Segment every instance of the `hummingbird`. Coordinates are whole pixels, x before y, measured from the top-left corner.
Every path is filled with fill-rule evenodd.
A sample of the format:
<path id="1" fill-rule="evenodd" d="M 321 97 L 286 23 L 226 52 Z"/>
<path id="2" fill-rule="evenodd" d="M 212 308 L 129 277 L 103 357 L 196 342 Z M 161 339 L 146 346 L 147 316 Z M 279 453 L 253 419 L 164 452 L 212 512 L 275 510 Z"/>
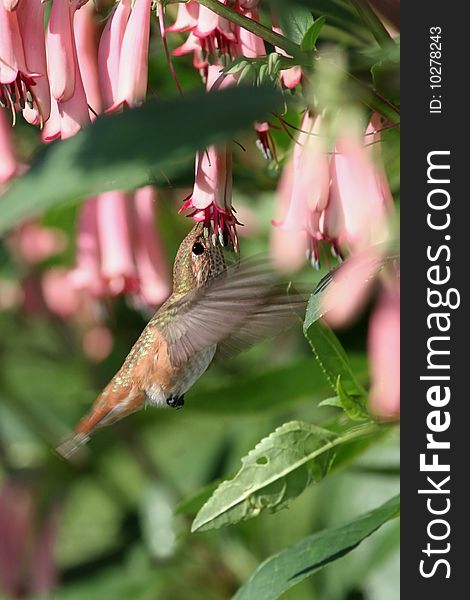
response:
<path id="1" fill-rule="evenodd" d="M 264 339 L 272 337 L 295 322 L 305 311 L 308 296 L 277 282 L 275 274 L 265 258 L 255 257 L 239 261 L 227 266 L 222 249 L 204 223 L 197 223 L 181 243 L 174 262 L 172 294 L 153 316 L 130 351 L 121 367 L 97 398 L 89 412 L 81 419 L 72 435 L 57 447 L 57 451 L 63 458 L 68 458 L 87 442 L 95 431 L 113 423 L 147 406 L 181 408 L 184 403 L 184 395 L 206 370 L 217 352 L 222 355 L 230 356 Z"/>

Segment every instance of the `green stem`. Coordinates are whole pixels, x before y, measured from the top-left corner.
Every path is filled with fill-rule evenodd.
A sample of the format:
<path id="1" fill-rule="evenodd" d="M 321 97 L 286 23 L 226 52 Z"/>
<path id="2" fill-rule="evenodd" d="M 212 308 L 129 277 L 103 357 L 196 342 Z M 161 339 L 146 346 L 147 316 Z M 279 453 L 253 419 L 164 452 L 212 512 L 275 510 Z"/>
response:
<path id="1" fill-rule="evenodd" d="M 217 0 L 197 0 L 199 4 L 205 6 L 217 14 L 257 35 L 267 42 L 274 46 L 281 48 L 294 57 L 302 57 L 304 54 L 299 46 L 284 36 L 275 32 L 256 21 L 238 13 L 232 9 L 221 3 Z"/>
<path id="2" fill-rule="evenodd" d="M 393 40 L 381 21 L 366 0 L 350 0 L 350 2 L 354 7 L 362 20 L 369 29 L 380 46 L 384 47 L 388 47 Z"/>

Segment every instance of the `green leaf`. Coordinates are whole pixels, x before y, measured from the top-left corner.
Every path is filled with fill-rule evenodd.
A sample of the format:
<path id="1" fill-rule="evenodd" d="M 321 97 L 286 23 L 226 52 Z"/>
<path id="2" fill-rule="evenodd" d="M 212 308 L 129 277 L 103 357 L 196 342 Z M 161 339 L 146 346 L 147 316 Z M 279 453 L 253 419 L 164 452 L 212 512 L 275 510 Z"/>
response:
<path id="1" fill-rule="evenodd" d="M 332 388 L 336 391 L 338 377 L 341 377 L 341 383 L 344 390 L 349 394 L 359 396 L 363 396 L 366 392 L 357 380 L 351 368 L 347 355 L 335 334 L 323 321 L 317 321 L 307 327 L 307 316 L 304 326 L 305 335 L 319 363 L 321 368 Z"/>
<path id="2" fill-rule="evenodd" d="M 355 39 L 359 39 L 363 41 L 368 41 L 372 38 L 357 13 L 348 3 L 341 0 L 273 0 L 276 12 L 281 16 L 291 10 L 293 5 L 297 7 L 298 10 L 305 9 L 312 13 L 314 17 L 320 17 L 325 16 L 328 21 L 328 25 L 340 30 L 350 33 Z"/>
<path id="3" fill-rule="evenodd" d="M 316 42 L 323 26 L 327 19 L 323 16 L 317 18 L 307 31 L 302 39 L 300 46 L 303 51 L 308 52 L 314 50 L 316 47 Z"/>
<path id="4" fill-rule="evenodd" d="M 285 36 L 295 43 L 300 44 L 308 31 L 314 23 L 314 19 L 310 10 L 299 6 L 289 6 L 288 10 L 283 11 L 279 16 L 282 30 Z"/>
<path id="5" fill-rule="evenodd" d="M 139 108 L 126 111 L 118 115 L 105 115 L 98 118 L 95 123 L 68 140 L 55 142 L 42 149 L 27 174 L 15 181 L 0 202 L 0 233 L 4 232 L 22 220 L 59 203 L 78 200 L 112 189 L 132 189 L 150 182 L 164 182 L 187 164 L 196 150 L 220 140 L 227 140 L 235 133 L 268 115 L 280 103 L 280 94 L 271 88 L 248 89 L 242 86 L 214 92 L 189 94 L 185 97 L 162 101 L 150 101 Z"/>
<path id="6" fill-rule="evenodd" d="M 242 467 L 232 480 L 223 482 L 198 513 L 192 525 L 191 531 L 201 531 L 228 525 L 255 517 L 262 511 L 267 509 L 273 512 L 286 506 L 288 502 L 299 495 L 310 483 L 319 481 L 329 472 L 334 456 L 331 450 L 340 445 L 374 433 L 377 429 L 376 425 L 358 426 L 339 433 L 323 429 L 306 422 L 292 421 L 281 426 L 260 442 L 242 461 Z"/>
<path id="7" fill-rule="evenodd" d="M 399 496 L 396 496 L 381 506 L 339 527 L 324 530 L 307 537 L 263 562 L 234 596 L 232 600 L 250 600 L 254 598 L 263 598 L 263 600 L 274 600 L 278 598 L 287 590 L 325 566 L 350 552 L 385 523 L 399 515 Z"/>
<path id="8" fill-rule="evenodd" d="M 362 421 L 371 418 L 367 410 L 366 397 L 362 395 L 351 395 L 347 393 L 342 384 L 341 375 L 338 378 L 336 387 L 341 406 L 352 421 Z"/>
<path id="9" fill-rule="evenodd" d="M 343 408 L 340 398 L 337 396 L 332 396 L 334 397 L 327 398 L 319 403 L 318 405 L 319 407 L 326 406 L 331 406 L 341 408 Z"/>

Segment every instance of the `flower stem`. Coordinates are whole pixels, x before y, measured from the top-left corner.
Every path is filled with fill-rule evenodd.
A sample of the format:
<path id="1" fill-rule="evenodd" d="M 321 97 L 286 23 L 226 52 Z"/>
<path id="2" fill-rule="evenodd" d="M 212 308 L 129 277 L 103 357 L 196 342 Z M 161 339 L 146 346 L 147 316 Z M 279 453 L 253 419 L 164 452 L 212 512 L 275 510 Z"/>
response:
<path id="1" fill-rule="evenodd" d="M 266 27 L 260 23 L 240 14 L 217 0 L 197 0 L 198 3 L 208 8 L 217 14 L 259 36 L 267 42 L 284 50 L 293 57 L 302 57 L 305 53 L 301 50 L 300 46 L 296 44 L 284 36 L 277 33 Z"/>
<path id="2" fill-rule="evenodd" d="M 388 47 L 393 40 L 381 21 L 366 0 L 350 0 L 350 2 L 354 7 L 358 14 L 370 31 L 380 46 L 384 47 Z"/>

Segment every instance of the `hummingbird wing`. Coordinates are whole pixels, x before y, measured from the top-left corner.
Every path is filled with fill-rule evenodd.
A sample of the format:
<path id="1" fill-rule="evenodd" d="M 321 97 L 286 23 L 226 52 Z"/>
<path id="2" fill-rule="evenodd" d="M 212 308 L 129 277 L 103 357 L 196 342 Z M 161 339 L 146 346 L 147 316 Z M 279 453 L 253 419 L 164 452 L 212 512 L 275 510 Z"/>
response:
<path id="1" fill-rule="evenodd" d="M 242 349 L 261 340 L 274 335 L 287 326 L 293 323 L 305 310 L 307 296 L 294 291 L 288 292 L 287 285 L 278 284 L 275 272 L 264 259 L 255 258 L 245 260 L 229 267 L 219 275 L 210 280 L 204 285 L 187 294 L 172 305 L 172 318 L 158 324 L 167 341 L 169 358 L 172 365 L 176 367 L 180 366 L 202 349 L 218 344 L 227 350 Z"/>

